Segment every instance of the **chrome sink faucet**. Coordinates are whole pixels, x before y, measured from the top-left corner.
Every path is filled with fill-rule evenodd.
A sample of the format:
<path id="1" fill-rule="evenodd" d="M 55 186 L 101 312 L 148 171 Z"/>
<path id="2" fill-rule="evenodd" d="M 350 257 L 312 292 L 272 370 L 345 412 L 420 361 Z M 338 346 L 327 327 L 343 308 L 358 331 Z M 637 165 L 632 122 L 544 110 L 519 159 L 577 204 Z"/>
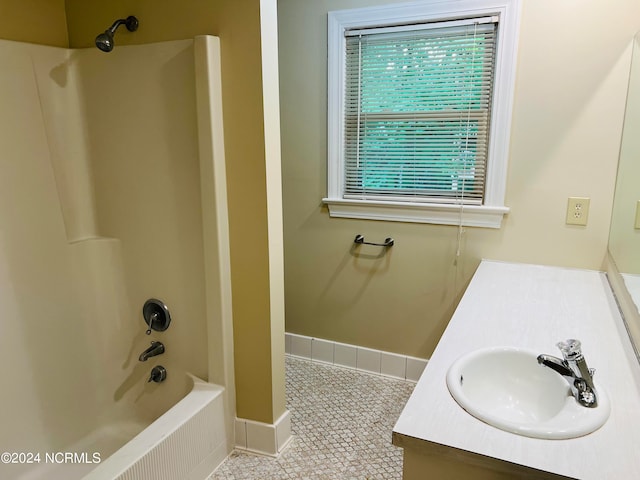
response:
<path id="1" fill-rule="evenodd" d="M 563 360 L 553 356 L 541 354 L 537 357 L 538 363 L 542 365 L 550 368 L 564 377 L 569 384 L 573 395 L 581 405 L 590 408 L 597 407 L 597 395 L 593 380 L 593 376 L 596 370 L 588 368 L 586 361 L 581 351 L 581 341 L 574 339 L 569 339 L 565 341 L 557 343 L 557 347 L 561 350 L 563 356 Z"/>

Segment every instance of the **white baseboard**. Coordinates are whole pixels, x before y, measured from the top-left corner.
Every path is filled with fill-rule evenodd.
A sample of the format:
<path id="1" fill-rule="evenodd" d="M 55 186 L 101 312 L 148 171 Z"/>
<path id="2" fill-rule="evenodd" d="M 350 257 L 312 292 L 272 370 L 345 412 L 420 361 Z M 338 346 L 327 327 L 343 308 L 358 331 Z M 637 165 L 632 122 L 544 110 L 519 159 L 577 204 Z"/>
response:
<path id="1" fill-rule="evenodd" d="M 417 382 L 429 360 L 352 345 L 294 334 L 285 333 L 285 351 L 287 355 L 306 359 L 311 361 L 336 365 L 379 375 Z M 235 418 L 235 448 L 259 454 L 270 456 L 278 456 L 289 444 L 291 440 L 291 420 L 290 413 L 288 409 L 274 424 L 269 424 L 241 418 Z"/>
<path id="2" fill-rule="evenodd" d="M 285 333 L 285 352 L 289 355 L 318 362 L 331 364 L 400 379 L 417 382 L 429 360 L 377 350 L 295 334 Z"/>
<path id="3" fill-rule="evenodd" d="M 246 419 L 236 418 L 235 423 L 235 430 L 236 448 L 254 453 L 271 456 L 277 456 L 287 447 L 291 440 L 291 420 L 290 413 L 287 409 L 274 424 L 269 424 Z"/>

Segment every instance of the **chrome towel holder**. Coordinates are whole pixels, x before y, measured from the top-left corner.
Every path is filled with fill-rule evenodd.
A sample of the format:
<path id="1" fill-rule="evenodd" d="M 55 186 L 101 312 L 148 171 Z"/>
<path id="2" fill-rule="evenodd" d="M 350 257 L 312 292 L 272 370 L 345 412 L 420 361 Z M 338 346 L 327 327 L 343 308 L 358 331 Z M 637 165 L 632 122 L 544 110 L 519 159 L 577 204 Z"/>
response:
<path id="1" fill-rule="evenodd" d="M 366 242 L 364 236 L 359 234 L 355 236 L 354 243 L 357 244 L 363 244 L 377 246 L 386 247 L 390 247 L 394 245 L 394 239 L 390 237 L 385 238 L 384 243 L 382 243 Z"/>

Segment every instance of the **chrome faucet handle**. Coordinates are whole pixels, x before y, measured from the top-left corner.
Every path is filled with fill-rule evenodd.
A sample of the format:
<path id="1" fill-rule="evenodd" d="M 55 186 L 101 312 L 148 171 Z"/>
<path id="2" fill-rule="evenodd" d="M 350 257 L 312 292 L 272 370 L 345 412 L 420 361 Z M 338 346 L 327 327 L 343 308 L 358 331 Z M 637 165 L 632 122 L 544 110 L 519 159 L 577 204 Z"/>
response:
<path id="1" fill-rule="evenodd" d="M 153 322 L 158 319 L 158 315 L 157 313 L 153 313 L 150 317 L 149 322 L 149 328 L 145 331 L 146 335 L 150 335 L 152 331 Z"/>
<path id="2" fill-rule="evenodd" d="M 542 354 L 537 357 L 538 363 L 547 367 L 562 375 L 569 384 L 573 395 L 580 405 L 590 408 L 598 407 L 597 392 L 593 381 L 594 369 L 588 368 L 587 363 L 581 351 L 581 341 L 574 339 L 568 339 L 556 344 L 562 353 L 563 359 Z"/>
<path id="3" fill-rule="evenodd" d="M 576 360 L 582 357 L 581 346 L 581 342 L 576 339 L 569 339 L 557 343 L 556 345 L 562 353 L 565 360 Z"/>

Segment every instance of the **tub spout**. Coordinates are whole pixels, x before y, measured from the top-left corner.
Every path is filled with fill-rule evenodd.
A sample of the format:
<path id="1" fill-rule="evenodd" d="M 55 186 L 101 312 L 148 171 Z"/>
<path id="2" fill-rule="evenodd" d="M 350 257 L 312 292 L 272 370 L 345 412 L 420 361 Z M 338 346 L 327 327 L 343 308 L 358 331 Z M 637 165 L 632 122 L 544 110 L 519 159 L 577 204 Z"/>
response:
<path id="1" fill-rule="evenodd" d="M 141 353 L 139 357 L 139 361 L 143 362 L 147 360 L 148 358 L 162 354 L 165 350 L 164 346 L 161 342 L 157 341 L 152 341 L 151 346 Z"/>

